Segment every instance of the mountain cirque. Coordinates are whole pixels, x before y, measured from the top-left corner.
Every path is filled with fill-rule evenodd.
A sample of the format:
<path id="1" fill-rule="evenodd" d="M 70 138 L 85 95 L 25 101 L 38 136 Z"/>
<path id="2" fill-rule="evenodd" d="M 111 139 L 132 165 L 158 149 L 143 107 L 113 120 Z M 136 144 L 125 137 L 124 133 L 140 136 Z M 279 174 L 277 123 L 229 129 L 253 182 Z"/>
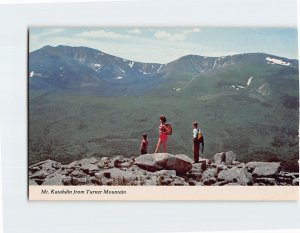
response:
<path id="1" fill-rule="evenodd" d="M 127 158 L 122 156 L 107 157 L 103 157 L 99 159 L 91 158 L 86 158 L 64 165 L 58 162 L 51 160 L 47 160 L 34 164 L 29 167 L 29 185 L 126 185 L 149 186 L 164 185 L 175 186 L 200 186 L 207 185 L 218 186 L 235 185 L 274 186 L 278 185 L 283 186 L 299 185 L 299 173 L 294 173 L 282 171 L 280 163 L 274 162 L 253 162 L 243 163 L 235 160 L 236 156 L 232 151 L 215 154 L 214 161 L 202 158 L 196 165 L 188 156 L 182 154 L 174 155 L 165 153 L 147 154 L 136 157 Z"/>

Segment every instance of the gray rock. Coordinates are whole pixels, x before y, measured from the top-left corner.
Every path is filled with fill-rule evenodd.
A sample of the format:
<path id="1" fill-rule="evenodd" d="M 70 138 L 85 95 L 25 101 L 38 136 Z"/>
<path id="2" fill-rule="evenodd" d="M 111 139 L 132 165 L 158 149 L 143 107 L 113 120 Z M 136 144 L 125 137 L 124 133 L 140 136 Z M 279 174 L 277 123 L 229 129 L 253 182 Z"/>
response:
<path id="1" fill-rule="evenodd" d="M 87 180 L 88 181 L 86 177 L 79 178 L 75 177 L 73 177 L 71 181 L 71 184 L 74 185 L 82 185 L 87 184 Z"/>
<path id="2" fill-rule="evenodd" d="M 153 172 L 160 170 L 175 170 L 177 174 L 184 174 L 192 168 L 192 161 L 189 157 L 185 155 L 179 154 L 175 156 L 167 153 L 158 153 L 154 154 L 146 154 L 138 156 L 135 161 L 135 165 L 138 165 L 140 168 Z"/>
<path id="3" fill-rule="evenodd" d="M 109 163 L 110 161 L 111 160 L 107 157 L 102 157 L 101 160 L 101 162 L 105 163 Z"/>
<path id="4" fill-rule="evenodd" d="M 80 169 L 86 173 L 93 175 L 94 174 L 98 172 L 99 172 L 100 169 L 97 165 L 93 164 L 83 164 Z"/>
<path id="5" fill-rule="evenodd" d="M 193 161 L 187 156 L 182 154 L 178 154 L 178 155 L 168 157 L 165 166 L 165 168 L 169 170 L 175 170 L 176 172 L 176 174 L 184 174 L 188 172 L 188 171 L 192 169 L 192 165 Z"/>
<path id="6" fill-rule="evenodd" d="M 74 161 L 69 164 L 65 166 L 67 167 L 65 168 L 69 169 L 73 169 L 78 167 L 79 165 L 78 166 L 78 161 Z"/>
<path id="7" fill-rule="evenodd" d="M 71 172 L 70 175 L 70 176 L 74 177 L 78 177 L 78 178 L 86 176 L 86 174 L 85 174 L 80 170 L 75 170 Z"/>
<path id="8" fill-rule="evenodd" d="M 293 185 L 295 186 L 299 186 L 299 178 L 295 178 L 292 182 Z"/>
<path id="9" fill-rule="evenodd" d="M 245 163 L 240 163 L 236 165 L 238 166 L 236 167 L 241 168 L 245 168 L 246 167 Z"/>
<path id="10" fill-rule="evenodd" d="M 225 153 L 225 156 L 223 155 L 224 153 L 225 152 L 217 153 L 214 155 L 214 160 L 215 164 L 222 164 L 229 165 L 233 163 L 233 162 L 236 158 L 236 156 L 234 152 L 230 151 Z M 226 158 L 224 158 L 224 162 L 222 162 L 222 160 L 223 156 Z"/>
<path id="11" fill-rule="evenodd" d="M 42 185 L 64 185 L 62 181 L 63 178 L 62 175 L 58 174 L 50 178 L 45 180 Z"/>
<path id="12" fill-rule="evenodd" d="M 262 177 L 264 178 L 256 178 L 255 181 L 257 183 L 262 183 L 268 185 L 272 185 L 272 186 L 277 184 L 277 183 L 276 179 L 272 178 Z"/>
<path id="13" fill-rule="evenodd" d="M 44 170 L 39 170 L 41 171 L 38 171 L 29 177 L 32 179 L 45 179 L 49 174 L 48 172 Z"/>
<path id="14" fill-rule="evenodd" d="M 89 181 L 91 183 L 95 185 L 102 185 L 102 184 L 101 180 L 95 177 L 91 177 Z"/>
<path id="15" fill-rule="evenodd" d="M 247 163 L 246 167 L 250 168 L 254 166 L 254 169 L 252 173 L 253 176 L 259 176 L 257 177 L 268 176 L 275 176 L 279 173 L 280 169 L 281 168 L 280 163 L 270 162 L 272 163 L 265 162 L 261 162 L 254 164 L 252 161 L 252 164 Z"/>
<path id="16" fill-rule="evenodd" d="M 202 171 L 197 169 L 192 168 L 191 170 L 186 173 L 186 176 L 189 178 L 191 178 L 196 181 L 200 181 L 202 177 Z"/>
<path id="17" fill-rule="evenodd" d="M 77 164 L 81 166 L 89 164 L 94 164 L 94 165 L 100 162 L 96 159 L 94 158 L 85 158 L 83 159 L 82 159 L 77 162 Z"/>
<path id="18" fill-rule="evenodd" d="M 154 157 L 154 154 L 145 154 L 143 155 L 139 155 L 141 156 L 137 157 L 134 164 L 138 166 L 143 169 L 153 172 L 159 170 L 163 170 L 163 166 L 160 164 L 164 164 L 166 161 L 166 155 L 165 157 L 158 155 L 160 154 L 156 154 L 155 153 L 156 157 Z"/>
<path id="19" fill-rule="evenodd" d="M 72 178 L 70 177 L 63 177 L 62 179 L 62 183 L 65 185 L 71 185 Z"/>
<path id="20" fill-rule="evenodd" d="M 248 172 L 247 169 L 243 168 L 234 168 L 230 169 L 221 171 L 220 172 L 218 175 L 218 180 L 222 180 L 230 182 L 236 182 L 242 185 L 249 185 L 253 184 L 253 178 L 251 174 L 251 173 Z"/>
<path id="21" fill-rule="evenodd" d="M 169 176 L 176 176 L 176 171 L 174 170 L 162 170 L 154 172 L 153 171 L 152 175 L 156 175 L 157 177 L 157 175 L 160 176 L 158 175 Z"/>
<path id="22" fill-rule="evenodd" d="M 197 181 L 196 186 L 204 186 L 204 183 L 202 182 L 198 182 Z"/>
<path id="23" fill-rule="evenodd" d="M 208 169 L 204 171 L 202 175 L 201 181 L 203 182 L 210 179 L 211 178 L 213 178 L 217 176 L 218 174 L 216 169 Z"/>
<path id="24" fill-rule="evenodd" d="M 137 176 L 131 172 L 129 171 L 124 171 L 117 168 L 110 168 L 112 169 L 108 169 L 95 174 L 95 176 L 99 179 L 103 179 L 103 177 L 107 178 L 108 179 L 112 179 L 115 184 L 118 185 L 128 185 L 131 181 L 135 181 L 137 178 Z"/>
<path id="25" fill-rule="evenodd" d="M 61 175 L 66 175 L 67 176 L 73 172 L 75 170 L 68 168 L 66 170 L 65 168 L 62 172 L 61 170 Z"/>
<path id="26" fill-rule="evenodd" d="M 128 162 L 124 162 L 119 165 L 121 168 L 128 168 L 132 166 L 132 163 Z"/>
<path id="27" fill-rule="evenodd" d="M 214 177 L 212 177 L 203 181 L 204 185 L 208 185 L 209 186 L 215 184 L 217 181 L 218 180 Z"/>
<path id="28" fill-rule="evenodd" d="M 154 186 L 158 185 L 158 182 L 155 180 L 145 180 L 144 183 L 145 186 Z"/>

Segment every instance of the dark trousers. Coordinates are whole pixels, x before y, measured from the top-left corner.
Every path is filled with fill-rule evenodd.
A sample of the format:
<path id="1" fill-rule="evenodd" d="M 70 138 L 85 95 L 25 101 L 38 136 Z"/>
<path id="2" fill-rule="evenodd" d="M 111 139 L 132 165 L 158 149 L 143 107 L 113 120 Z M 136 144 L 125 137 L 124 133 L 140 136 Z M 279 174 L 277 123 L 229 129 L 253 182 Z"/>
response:
<path id="1" fill-rule="evenodd" d="M 200 143 L 196 142 L 193 142 L 194 146 L 193 147 L 194 158 L 194 162 L 197 163 L 199 162 L 199 155 Z"/>

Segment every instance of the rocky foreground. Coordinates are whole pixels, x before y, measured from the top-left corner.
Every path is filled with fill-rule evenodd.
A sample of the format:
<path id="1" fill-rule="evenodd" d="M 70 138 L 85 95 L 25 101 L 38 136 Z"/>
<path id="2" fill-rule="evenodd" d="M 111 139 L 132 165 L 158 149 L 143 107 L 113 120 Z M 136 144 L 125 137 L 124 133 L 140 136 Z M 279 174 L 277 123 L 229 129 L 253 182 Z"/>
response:
<path id="1" fill-rule="evenodd" d="M 195 163 L 187 156 L 182 154 L 174 155 L 165 153 L 147 154 L 136 157 L 127 158 L 120 156 L 116 156 L 112 158 L 104 157 L 98 160 L 94 158 L 83 159 L 64 165 L 58 162 L 52 160 L 48 160 L 37 163 L 29 167 L 29 185 L 127 185 L 154 186 L 159 185 L 196 186 L 210 185 L 217 186 L 238 185 L 247 186 L 245 185 L 267 186 L 271 185 L 294 186 L 299 185 L 299 173 L 282 172 L 280 163 L 274 162 L 253 162 L 243 163 L 235 160 L 236 156 L 232 151 L 215 154 L 214 161 L 207 159 L 200 159 L 199 163 Z"/>

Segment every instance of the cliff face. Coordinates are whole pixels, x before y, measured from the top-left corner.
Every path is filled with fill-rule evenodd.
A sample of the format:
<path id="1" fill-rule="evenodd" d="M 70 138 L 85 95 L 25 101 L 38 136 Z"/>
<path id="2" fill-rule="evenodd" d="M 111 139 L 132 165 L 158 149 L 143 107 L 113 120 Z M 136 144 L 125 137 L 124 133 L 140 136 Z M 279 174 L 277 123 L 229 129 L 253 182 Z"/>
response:
<path id="1" fill-rule="evenodd" d="M 136 157 L 126 158 L 122 156 L 116 156 L 112 158 L 104 157 L 100 159 L 88 158 L 73 162 L 67 165 L 63 165 L 60 163 L 52 160 L 48 160 L 37 163 L 29 167 L 29 185 L 132 185 L 141 186 L 146 185 L 150 186 L 163 185 L 199 186 L 208 185 L 220 186 L 231 185 L 240 185 L 244 186 L 251 185 L 259 186 L 278 185 L 284 186 L 299 185 L 299 173 L 294 173 L 282 171 L 280 163 L 274 162 L 254 162 L 243 163 L 235 160 L 236 156 L 232 151 L 215 154 L 213 161 L 204 158 L 200 159 L 199 163 L 195 163 L 187 156 L 182 154 L 174 155 L 165 153 L 147 154 Z"/>

